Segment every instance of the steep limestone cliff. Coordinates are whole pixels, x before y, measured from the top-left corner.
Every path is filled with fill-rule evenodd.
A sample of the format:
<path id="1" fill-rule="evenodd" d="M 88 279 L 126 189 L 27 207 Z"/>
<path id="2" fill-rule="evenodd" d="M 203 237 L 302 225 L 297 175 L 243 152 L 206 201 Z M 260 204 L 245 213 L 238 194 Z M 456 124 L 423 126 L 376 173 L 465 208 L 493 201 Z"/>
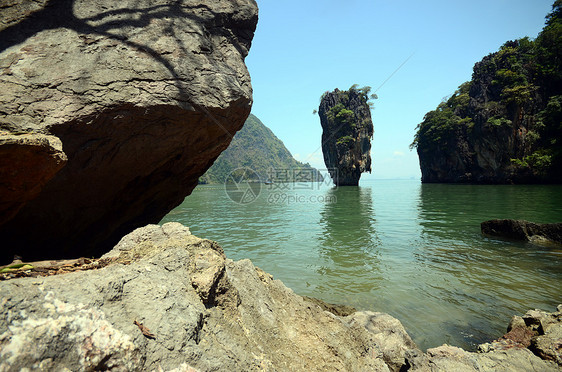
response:
<path id="1" fill-rule="evenodd" d="M 323 130 L 322 137 L 322 147 L 325 163 L 336 186 L 357 185 L 363 172 L 371 172 L 371 160 L 370 153 L 373 130 L 369 101 L 369 87 L 358 89 L 354 85 L 347 92 L 336 89 L 332 92 L 326 92 L 322 97 L 318 112 Z"/>
<path id="2" fill-rule="evenodd" d="M 249 115 L 252 101 L 250 78 L 244 62 L 250 47 L 257 21 L 257 6 L 254 0 L 201 0 L 111 1 L 62 0 L 40 1 L 9 1 L 0 10 L 0 153 L 21 154 L 16 162 L 13 156 L 0 156 L 0 238 L 3 247 L 0 259 L 9 261 L 15 253 L 27 259 L 98 255 L 108 250 L 125 234 L 140 226 L 157 222 L 191 192 L 200 177 L 226 147 Z M 29 138 L 43 137 L 41 148 L 30 146 Z"/>
<path id="3" fill-rule="evenodd" d="M 419 126 L 412 146 L 417 147 L 422 175 L 422 182 L 514 183 L 562 182 L 562 22 L 562 3 L 557 1 L 547 19 L 547 24 L 535 41 L 525 38 L 505 43 L 498 52 L 491 54 L 475 64 L 472 80 L 461 85 L 451 97 L 440 104 L 437 109 L 426 114 L 423 121 Z"/>

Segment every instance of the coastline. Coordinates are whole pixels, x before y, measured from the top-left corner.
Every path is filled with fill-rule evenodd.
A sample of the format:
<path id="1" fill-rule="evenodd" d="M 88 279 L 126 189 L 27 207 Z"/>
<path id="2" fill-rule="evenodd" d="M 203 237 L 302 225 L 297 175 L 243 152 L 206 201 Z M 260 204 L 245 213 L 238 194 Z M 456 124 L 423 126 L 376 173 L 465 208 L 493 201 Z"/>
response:
<path id="1" fill-rule="evenodd" d="M 562 367 L 551 360 L 542 359 L 518 341 L 508 337 L 491 344 L 484 352 L 474 353 L 446 345 L 423 352 L 413 342 L 400 322 L 388 314 L 360 311 L 344 316 L 338 316 L 305 299 L 247 260 L 231 261 L 217 243 L 191 235 L 189 229 L 177 223 L 167 223 L 162 226 L 148 225 L 124 237 L 116 247 L 102 258 L 116 261 L 101 269 L 37 278 L 18 278 L 3 282 L 0 291 L 2 306 L 0 366 L 7 370 L 27 367 L 83 369 L 101 365 L 118 370 L 274 370 L 286 369 L 301 370 L 397 371 L 402 370 L 485 370 L 493 361 L 507 370 L 524 370 L 528 368 L 557 371 Z M 556 350 L 556 338 L 548 344 L 543 336 L 561 330 L 562 313 L 560 308 L 553 314 L 535 312 L 522 317 L 523 322 L 513 322 L 512 329 L 519 329 L 521 334 L 529 334 L 521 326 L 544 335 L 535 334 L 534 347 L 540 346 L 543 358 L 560 358 L 560 354 L 550 355 L 548 350 Z"/>

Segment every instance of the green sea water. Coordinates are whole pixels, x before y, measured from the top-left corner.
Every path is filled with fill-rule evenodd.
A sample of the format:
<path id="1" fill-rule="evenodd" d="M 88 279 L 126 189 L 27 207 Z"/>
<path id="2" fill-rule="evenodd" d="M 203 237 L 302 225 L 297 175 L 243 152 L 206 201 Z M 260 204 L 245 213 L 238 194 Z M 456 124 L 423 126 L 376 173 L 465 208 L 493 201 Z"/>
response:
<path id="1" fill-rule="evenodd" d="M 188 225 L 194 235 L 218 241 L 232 260 L 248 258 L 256 265 L 281 280 L 298 294 L 316 297 L 329 302 L 351 305 L 359 309 L 385 312 L 399 319 L 417 344 L 424 350 L 445 343 L 469 349 L 503 335 L 511 316 L 535 308 L 551 311 L 562 302 L 562 248 L 537 246 L 527 243 L 507 241 L 481 236 L 479 222 L 497 218 L 525 219 L 539 223 L 562 222 L 562 186 L 461 185 L 423 184 L 416 180 L 378 180 L 361 182 L 359 187 L 333 187 L 323 184 L 287 184 L 263 185 L 256 200 L 245 204 L 232 202 L 222 185 L 198 186 L 184 203 L 169 213 L 160 223 L 175 221 Z"/>

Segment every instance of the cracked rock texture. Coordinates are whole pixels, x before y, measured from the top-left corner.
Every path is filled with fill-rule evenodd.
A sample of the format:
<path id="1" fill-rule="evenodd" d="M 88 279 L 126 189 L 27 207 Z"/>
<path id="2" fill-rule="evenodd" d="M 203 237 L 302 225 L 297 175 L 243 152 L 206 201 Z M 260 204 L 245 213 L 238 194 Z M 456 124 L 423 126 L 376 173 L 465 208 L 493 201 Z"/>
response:
<path id="1" fill-rule="evenodd" d="M 218 243 L 191 235 L 188 228 L 178 223 L 169 223 L 162 226 L 150 225 L 136 230 L 122 239 L 105 257 L 113 257 L 115 264 L 100 269 L 47 277 L 11 279 L 0 286 L 0 371 L 16 371 L 26 367 L 33 370 L 192 371 L 506 371 L 560 371 L 560 313 L 530 312 L 521 320 L 542 335 L 531 343 L 541 352 L 534 353 L 524 346 L 505 349 L 489 348 L 488 352 L 472 353 L 446 345 L 423 352 L 417 348 L 399 321 L 388 314 L 362 311 L 346 316 L 337 316 L 298 295 L 247 260 L 234 262 L 226 258 Z M 146 337 L 135 321 L 143 326 L 154 337 Z"/>
<path id="2" fill-rule="evenodd" d="M 247 260 L 236 262 L 227 259 L 218 243 L 192 236 L 187 228 L 177 223 L 170 223 L 162 226 L 152 225 L 138 229 L 125 237 L 106 257 L 116 257 L 118 263 L 97 271 L 88 271 L 50 277 L 7 281 L 0 288 L 1 317 L 0 327 L 0 370 L 18 370 L 24 367 L 46 365 L 54 369 L 81 370 L 101 365 L 119 370 L 171 370 L 184 364 L 203 371 L 301 370 L 314 371 L 344 370 L 349 371 L 388 370 L 381 349 L 372 342 L 372 336 L 360 323 L 344 321 L 302 298 Z M 134 323 L 135 319 L 149 329 L 156 339 L 146 338 Z M 70 352 L 67 358 L 60 356 Z"/>
<path id="3" fill-rule="evenodd" d="M 157 222 L 192 191 L 198 179 L 228 145 L 235 132 L 241 128 L 251 109 L 252 93 L 249 74 L 244 63 L 257 24 L 257 6 L 254 0 L 179 0 L 132 0 L 118 1 L 54 0 L 46 1 L 15 0 L 6 2 L 0 7 L 0 170 L 0 234 L 3 244 L 0 260 L 9 262 L 15 253 L 27 260 L 100 255 L 112 248 L 123 235 L 140 226 Z"/>

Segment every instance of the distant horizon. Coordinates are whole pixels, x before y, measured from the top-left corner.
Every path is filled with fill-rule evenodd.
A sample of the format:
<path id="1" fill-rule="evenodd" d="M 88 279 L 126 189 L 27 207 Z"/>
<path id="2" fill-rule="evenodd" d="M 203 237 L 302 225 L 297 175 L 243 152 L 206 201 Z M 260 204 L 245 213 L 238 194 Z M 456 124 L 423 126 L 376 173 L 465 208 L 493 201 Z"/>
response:
<path id="1" fill-rule="evenodd" d="M 355 0 L 345 4 L 313 0 L 305 3 L 289 0 L 282 2 L 257 2 L 260 9 L 258 25 L 250 52 L 246 59 L 254 90 L 252 113 L 273 131 L 297 160 L 317 168 L 324 167 L 321 145 L 321 129 L 319 116 L 311 114 L 318 106 L 321 93 L 337 88 L 346 91 L 351 85 L 370 86 L 378 96 L 371 114 L 375 128 L 371 154 L 373 174 L 363 174 L 362 179 L 400 179 L 421 178 L 417 153 L 409 149 L 417 126 L 427 112 L 434 110 L 443 98 L 453 94 L 459 85 L 471 79 L 473 65 L 508 41 L 526 37 L 535 38 L 544 26 L 545 17 L 552 9 L 553 0 L 500 0 L 492 3 L 482 0 L 455 2 L 433 0 L 422 3 L 411 1 L 392 3 L 381 1 Z"/>

